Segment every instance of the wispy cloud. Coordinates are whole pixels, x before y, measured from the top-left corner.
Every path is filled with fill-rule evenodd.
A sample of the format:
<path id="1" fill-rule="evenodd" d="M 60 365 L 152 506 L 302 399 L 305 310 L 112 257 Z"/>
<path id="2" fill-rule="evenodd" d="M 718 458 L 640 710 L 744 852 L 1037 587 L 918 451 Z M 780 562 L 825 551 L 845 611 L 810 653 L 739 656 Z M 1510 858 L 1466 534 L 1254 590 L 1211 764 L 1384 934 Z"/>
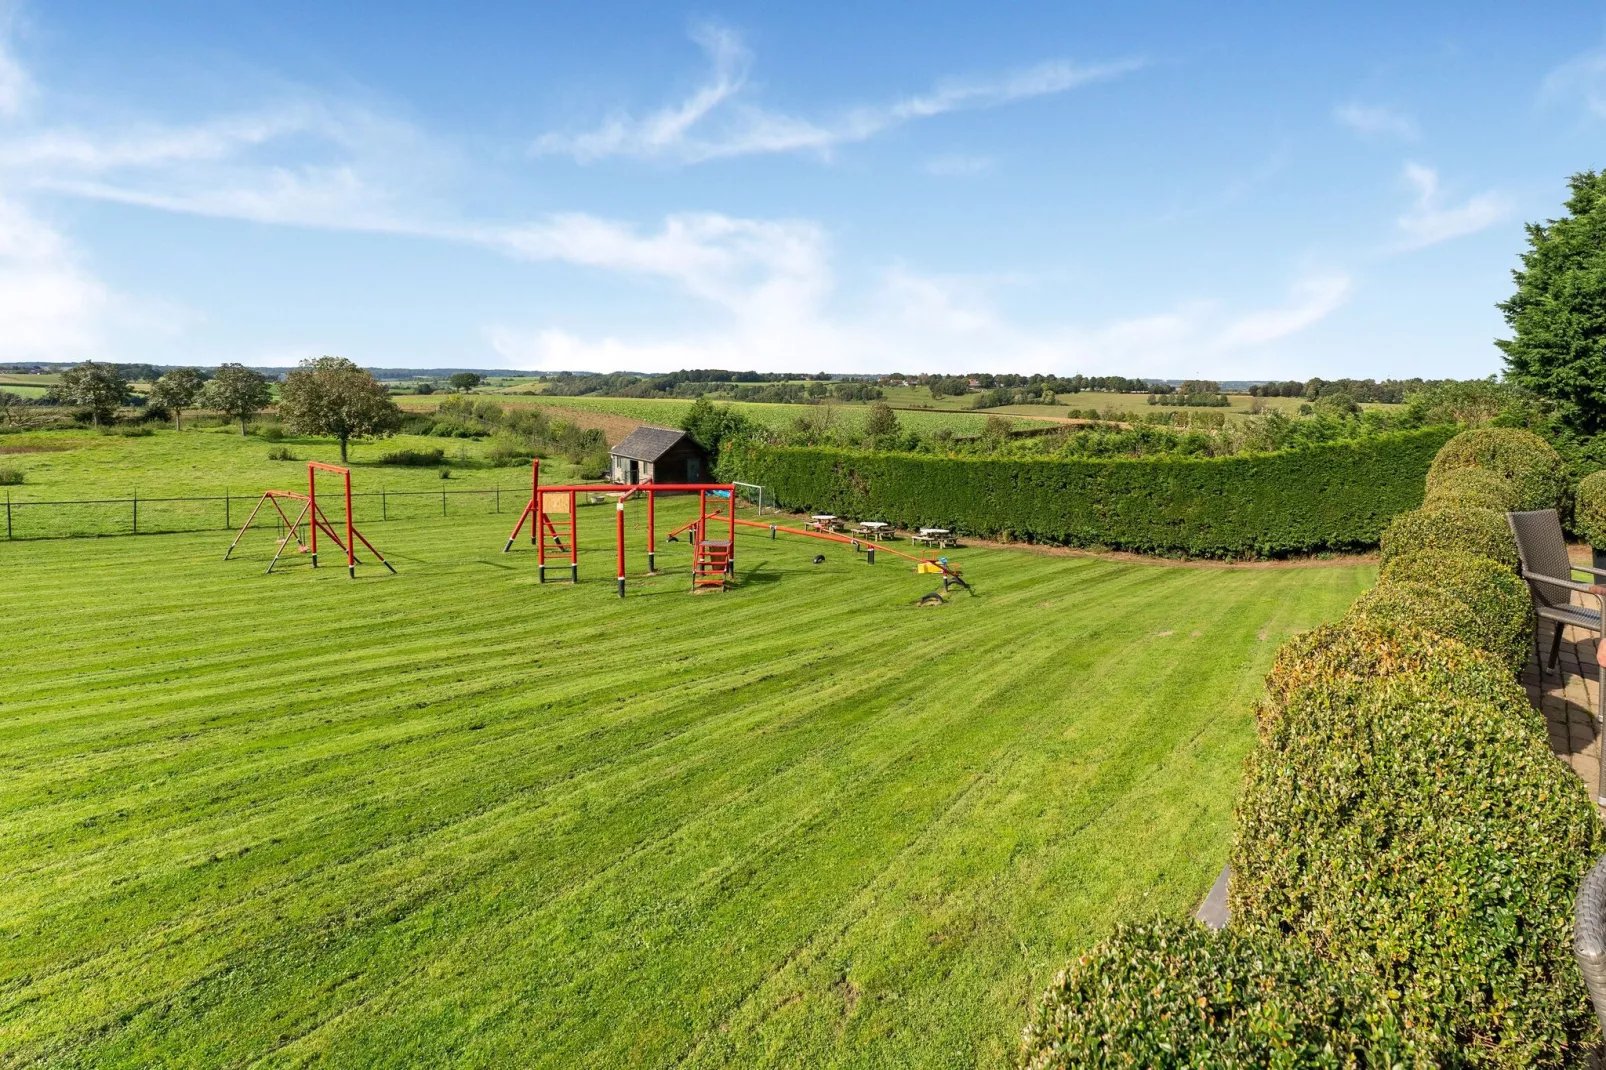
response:
<path id="1" fill-rule="evenodd" d="M 904 97 L 888 104 L 854 107 L 830 118 L 810 119 L 769 110 L 746 100 L 753 57 L 734 30 L 706 24 L 692 34 L 710 61 L 708 78 L 685 99 L 638 118 L 622 111 L 608 117 L 596 128 L 575 133 L 552 132 L 539 137 L 531 148 L 536 155 L 567 155 L 583 163 L 617 155 L 689 163 L 746 155 L 808 151 L 826 155 L 840 145 L 864 141 L 898 125 L 959 110 L 987 108 L 1058 93 L 1137 70 L 1142 64 L 1134 59 L 1086 66 L 1055 60 L 987 79 L 948 81 L 923 94 Z"/>
<path id="2" fill-rule="evenodd" d="M 966 155 L 941 155 L 930 159 L 925 162 L 922 169 L 928 174 L 941 177 L 974 177 L 990 173 L 995 167 L 994 159 L 986 156 Z"/>
<path id="3" fill-rule="evenodd" d="M 1402 249 L 1422 248 L 1481 231 L 1509 216 L 1514 208 L 1508 199 L 1494 190 L 1475 195 L 1458 205 L 1445 205 L 1437 172 L 1431 168 L 1414 163 L 1406 163 L 1404 178 L 1416 190 L 1416 200 L 1410 210 L 1397 218 L 1397 226 L 1402 236 Z"/>
<path id="4" fill-rule="evenodd" d="M 1539 95 L 1541 103 L 1551 104 L 1578 103 L 1596 117 L 1606 118 L 1606 48 L 1597 48 L 1576 56 L 1550 71 L 1541 83 Z"/>
<path id="5" fill-rule="evenodd" d="M 1416 121 L 1404 113 L 1382 106 L 1369 106 L 1351 102 L 1337 106 L 1332 113 L 1335 121 L 1357 133 L 1367 137 L 1388 137 L 1406 141 L 1415 141 L 1420 136 Z"/>

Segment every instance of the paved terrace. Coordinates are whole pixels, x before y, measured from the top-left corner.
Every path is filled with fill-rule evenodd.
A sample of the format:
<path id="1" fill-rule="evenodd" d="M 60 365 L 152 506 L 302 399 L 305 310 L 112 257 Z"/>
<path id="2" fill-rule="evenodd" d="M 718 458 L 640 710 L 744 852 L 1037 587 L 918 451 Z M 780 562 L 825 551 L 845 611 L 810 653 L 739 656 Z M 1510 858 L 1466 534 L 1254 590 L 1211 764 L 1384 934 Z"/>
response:
<path id="1" fill-rule="evenodd" d="M 1521 679 L 1531 699 L 1545 716 L 1552 749 L 1578 773 L 1594 797 L 1599 798 L 1599 742 L 1595 720 L 1599 697 L 1599 674 L 1593 635 L 1569 626 L 1564 632 L 1558 662 L 1562 674 L 1547 668 L 1542 677 L 1532 653 Z M 1571 550 L 1574 562 L 1590 564 L 1589 547 L 1577 546 Z M 1548 655 L 1550 631 L 1545 625 L 1540 634 L 1541 655 Z M 1574 595 L 1579 604 L 1595 608 L 1598 604 L 1594 598 Z"/>

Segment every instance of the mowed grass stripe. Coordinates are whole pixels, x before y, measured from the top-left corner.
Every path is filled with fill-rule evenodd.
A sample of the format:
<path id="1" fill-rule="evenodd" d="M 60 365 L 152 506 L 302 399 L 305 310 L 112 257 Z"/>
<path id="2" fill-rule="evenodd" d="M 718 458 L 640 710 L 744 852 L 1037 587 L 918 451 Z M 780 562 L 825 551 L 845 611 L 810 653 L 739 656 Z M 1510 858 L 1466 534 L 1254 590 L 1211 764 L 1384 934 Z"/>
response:
<path id="1" fill-rule="evenodd" d="M 533 554 L 498 555 L 506 520 L 386 526 L 384 548 L 415 561 L 401 576 L 345 581 L 342 569 L 260 577 L 260 558 L 222 564 L 215 539 L 187 536 L 4 548 L 0 604 L 37 622 L 27 662 L 0 707 L 0 743 L 9 753 L 0 860 L 16 878 L 0 897 L 0 931 L 15 980 L 0 984 L 0 1047 L 12 1063 L 58 1054 L 98 1063 L 300 1061 L 378 1064 L 445 1058 L 573 1063 L 986 1061 L 1013 1041 L 1021 998 L 1109 922 L 1113 902 L 1191 903 L 1220 863 L 1236 765 L 1248 740 L 1247 704 L 1276 638 L 1334 614 L 1366 581 L 1365 569 L 1195 570 L 1001 552 L 958 553 L 983 594 L 937 611 L 907 605 L 930 581 L 826 547 L 828 565 L 809 565 L 817 545 L 741 537 L 742 589 L 691 598 L 683 574 L 636 582 L 624 603 L 611 597 L 610 554 L 583 556 L 581 588 L 533 584 Z M 607 547 L 609 510 L 582 511 L 582 546 Z M 50 641 L 56 600 L 69 644 Z M 659 562 L 685 568 L 682 545 Z"/>

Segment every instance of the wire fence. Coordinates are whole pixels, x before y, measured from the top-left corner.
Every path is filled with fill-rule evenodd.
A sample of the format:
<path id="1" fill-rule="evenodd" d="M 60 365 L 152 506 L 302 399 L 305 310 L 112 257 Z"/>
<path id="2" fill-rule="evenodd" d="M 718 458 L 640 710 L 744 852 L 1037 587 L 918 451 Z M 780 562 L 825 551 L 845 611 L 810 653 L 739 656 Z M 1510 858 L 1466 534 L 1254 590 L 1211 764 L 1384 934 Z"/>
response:
<path id="1" fill-rule="evenodd" d="M 13 500 L 8 492 L 4 502 L 4 539 L 13 541 L 94 536 L 132 535 L 214 530 L 234 530 L 246 520 L 261 494 L 225 494 L 214 496 L 178 497 L 138 497 L 51 501 Z M 360 524 L 457 516 L 479 516 L 521 511 L 529 499 L 529 490 L 494 487 L 481 489 L 359 492 L 352 495 L 353 520 Z M 330 513 L 342 508 L 337 494 L 319 496 L 321 508 Z M 259 513 L 259 521 L 270 519 Z"/>

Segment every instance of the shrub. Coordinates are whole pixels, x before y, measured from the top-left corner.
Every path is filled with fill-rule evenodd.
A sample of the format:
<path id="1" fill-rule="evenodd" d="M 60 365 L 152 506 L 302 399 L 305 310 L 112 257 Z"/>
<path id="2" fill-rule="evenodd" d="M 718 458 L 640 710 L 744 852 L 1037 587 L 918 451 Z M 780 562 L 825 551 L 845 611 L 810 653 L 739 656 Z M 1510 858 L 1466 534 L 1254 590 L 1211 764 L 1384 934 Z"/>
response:
<path id="1" fill-rule="evenodd" d="M 1481 508 L 1504 512 L 1516 510 L 1520 503 L 1517 487 L 1495 472 L 1481 468 L 1461 468 L 1448 470 L 1427 484 L 1426 507 L 1469 508 Z"/>
<path id="2" fill-rule="evenodd" d="M 439 448 L 423 449 L 422 450 L 404 449 L 384 454 L 379 463 L 386 465 L 418 467 L 431 467 L 445 464 L 444 450 Z"/>
<path id="3" fill-rule="evenodd" d="M 1535 625 L 1532 603 L 1526 584 L 1510 569 L 1489 558 L 1425 550 L 1395 556 L 1380 574 L 1380 587 L 1396 584 L 1426 584 L 1458 600 L 1470 610 L 1475 629 L 1466 640 L 1470 645 L 1501 657 L 1518 673 L 1525 661 Z"/>
<path id="4" fill-rule="evenodd" d="M 1385 565 L 1402 554 L 1425 550 L 1453 552 L 1485 557 L 1514 569 L 1519 566 L 1515 540 L 1503 514 L 1488 509 L 1454 508 L 1435 506 L 1404 512 L 1394 517 L 1381 537 L 1382 559 Z"/>
<path id="5" fill-rule="evenodd" d="M 134 438 L 141 437 L 150 437 L 154 435 L 154 429 L 140 424 L 124 424 L 108 430 L 120 437 Z"/>
<path id="6" fill-rule="evenodd" d="M 1490 629 L 1468 604 L 1437 584 L 1408 580 L 1378 583 L 1359 598 L 1348 613 L 1349 619 L 1391 621 L 1419 627 L 1436 634 L 1457 640 L 1477 650 L 1493 655 L 1515 676 L 1525 663 L 1531 633 L 1522 627 L 1529 622 L 1524 614 Z"/>
<path id="7" fill-rule="evenodd" d="M 427 414 L 410 412 L 403 415 L 398 431 L 402 434 L 425 436 L 432 434 L 435 424 L 435 420 Z"/>
<path id="8" fill-rule="evenodd" d="M 25 477 L 22 470 L 13 468 L 0 468 L 0 486 L 11 486 L 22 485 L 25 481 Z"/>
<path id="9" fill-rule="evenodd" d="M 429 434 L 435 437 L 447 437 L 468 438 L 483 437 L 489 433 L 487 429 L 483 427 L 469 424 L 457 419 L 446 418 L 435 420 Z"/>
<path id="10" fill-rule="evenodd" d="M 1422 479 L 1449 429 L 1433 429 L 1377 436 L 1267 454 L 1243 454 L 1220 458 L 1165 457 L 1080 460 L 981 458 L 740 445 L 720 453 L 720 476 L 773 487 L 778 504 L 799 511 L 882 517 L 902 527 L 934 526 L 986 537 L 1008 530 L 1024 541 L 1206 556 L 1264 556 L 1373 546 L 1391 516 L 1422 503 Z"/>
<path id="11" fill-rule="evenodd" d="M 1056 977 L 1040 1000 L 1024 1032 L 1018 1064 L 1027 1070 L 1080 1067 L 1235 1066 L 1432 1066 L 1431 1036 L 1412 1035 L 1374 984 L 1362 975 L 1332 972 L 1310 953 L 1229 931 L 1213 933 L 1194 922 L 1157 920 L 1148 924 L 1123 926 Z"/>
<path id="12" fill-rule="evenodd" d="M 1569 505 L 1567 468 L 1558 453 L 1539 436 L 1529 431 L 1512 428 L 1483 427 L 1461 432 L 1444 445 L 1434 460 L 1428 476 L 1429 487 L 1448 472 L 1465 468 L 1481 468 L 1495 473 L 1512 484 L 1517 493 L 1518 506 L 1525 510 L 1552 508 L 1565 512 Z"/>
<path id="13" fill-rule="evenodd" d="M 275 423 L 258 425 L 254 430 L 254 434 L 265 441 L 275 443 L 282 441 L 287 435 L 282 425 Z"/>
<path id="14" fill-rule="evenodd" d="M 1601 1037 L 1570 949 L 1573 901 L 1580 879 L 1603 848 L 1600 821 L 1578 778 L 1551 753 L 1537 715 L 1517 683 L 1475 668 L 1480 657 L 1455 642 L 1396 627 L 1396 644 L 1415 649 L 1391 665 L 1368 628 L 1326 630 L 1325 643 L 1305 644 L 1316 661 L 1348 661 L 1349 673 L 1334 675 L 1308 664 L 1247 761 L 1232 854 L 1231 912 L 1234 926 L 1255 936 L 1287 939 L 1341 967 L 1376 975 L 1409 1021 L 1427 1023 L 1470 1065 L 1504 1067 L 1559 1066 L 1575 1062 Z"/>
<path id="15" fill-rule="evenodd" d="M 1599 471 L 1585 477 L 1580 481 L 1576 497 L 1574 525 L 1580 535 L 1592 545 L 1606 551 L 1606 471 Z"/>
<path id="16" fill-rule="evenodd" d="M 288 447 L 280 446 L 275 446 L 268 450 L 267 457 L 270 460 L 281 461 L 295 461 L 297 458 Z"/>
<path id="17" fill-rule="evenodd" d="M 485 454 L 486 461 L 493 466 L 500 467 L 523 465 L 528 464 L 535 455 L 535 451 L 529 447 L 514 441 L 497 440 L 492 442 Z"/>

